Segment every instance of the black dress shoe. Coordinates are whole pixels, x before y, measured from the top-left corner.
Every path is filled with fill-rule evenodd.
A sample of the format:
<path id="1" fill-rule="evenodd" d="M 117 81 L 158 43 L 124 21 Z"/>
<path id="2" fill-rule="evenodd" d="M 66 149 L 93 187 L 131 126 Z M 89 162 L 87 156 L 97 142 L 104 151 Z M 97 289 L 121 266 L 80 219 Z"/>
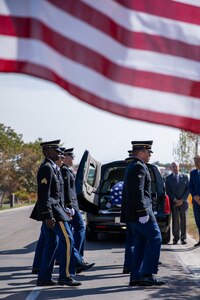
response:
<path id="1" fill-rule="evenodd" d="M 130 269 L 126 268 L 123 268 L 122 274 L 129 274 L 131 272 Z"/>
<path id="2" fill-rule="evenodd" d="M 80 286 L 81 284 L 81 282 L 77 281 L 70 277 L 66 277 L 64 278 L 58 279 L 58 284 L 64 286 L 64 285 L 71 286 Z"/>
<path id="3" fill-rule="evenodd" d="M 94 263 L 90 263 L 82 261 L 84 262 L 81 263 L 87 266 L 91 265 L 94 266 L 96 264 Z"/>
<path id="4" fill-rule="evenodd" d="M 39 286 L 54 286 L 58 283 L 52 279 L 48 281 L 39 280 L 38 278 L 37 283 L 36 285 Z"/>
<path id="5" fill-rule="evenodd" d="M 195 247 L 200 246 L 200 241 L 193 246 Z"/>
<path id="6" fill-rule="evenodd" d="M 166 281 L 157 279 L 156 277 L 152 276 L 145 276 L 143 277 L 142 277 L 139 283 L 140 286 L 158 286 L 165 285 L 166 283 Z"/>
<path id="7" fill-rule="evenodd" d="M 174 245 L 178 243 L 178 241 L 173 241 L 173 243 Z"/>
<path id="8" fill-rule="evenodd" d="M 129 286 L 139 286 L 140 285 L 140 281 L 136 279 L 133 280 L 132 279 L 129 283 Z"/>
<path id="9" fill-rule="evenodd" d="M 80 264 L 76 267 L 76 274 L 78 274 L 84 271 L 86 271 L 95 265 L 95 263 L 89 263 L 91 264 L 87 263 L 84 262 Z"/>
<path id="10" fill-rule="evenodd" d="M 184 240 L 182 241 L 181 242 L 182 245 L 184 245 L 188 243 Z"/>
<path id="11" fill-rule="evenodd" d="M 32 270 L 32 274 L 38 274 L 39 272 L 39 268 L 34 268 L 33 266 Z"/>

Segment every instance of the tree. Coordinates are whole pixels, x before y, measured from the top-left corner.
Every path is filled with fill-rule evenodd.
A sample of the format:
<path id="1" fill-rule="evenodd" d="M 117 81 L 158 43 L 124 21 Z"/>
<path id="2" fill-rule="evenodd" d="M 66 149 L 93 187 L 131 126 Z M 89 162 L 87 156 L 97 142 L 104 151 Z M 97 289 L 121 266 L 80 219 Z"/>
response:
<path id="1" fill-rule="evenodd" d="M 17 164 L 18 168 L 18 175 L 21 188 L 25 191 L 29 193 L 35 193 L 36 191 L 36 176 L 39 165 L 41 162 L 42 158 L 42 154 L 40 144 L 41 140 L 40 139 L 36 141 L 36 142 L 23 145 L 20 157 L 18 160 Z"/>
<path id="2" fill-rule="evenodd" d="M 179 140 L 178 144 L 174 150 L 174 157 L 175 155 L 177 161 L 184 167 L 185 171 L 189 172 L 190 171 L 193 164 L 193 157 L 199 153 L 200 139 L 200 135 L 194 134 L 190 132 L 182 130 L 181 129 L 179 136 Z"/>
<path id="3" fill-rule="evenodd" d="M 36 176 L 38 167 L 41 160 L 42 156 L 40 145 L 42 141 L 40 138 L 33 143 L 29 143 L 27 144 L 23 142 L 21 134 L 17 134 L 14 130 L 1 124 L 0 125 L 0 191 L 1 197 L 0 206 L 2 206 L 5 196 L 11 197 L 12 193 L 15 193 L 21 191 L 28 192 L 26 193 L 36 192 Z"/>
<path id="4" fill-rule="evenodd" d="M 11 195 L 19 186 L 19 184 L 17 180 L 16 181 L 17 176 L 17 172 L 15 167 L 16 165 L 17 158 L 20 152 L 21 147 L 23 146 L 22 135 L 19 135 L 14 132 L 10 127 L 7 127 L 2 124 L 0 124 L 0 183 L 1 201 L 1 205 L 2 205 L 4 197 L 7 194 Z"/>

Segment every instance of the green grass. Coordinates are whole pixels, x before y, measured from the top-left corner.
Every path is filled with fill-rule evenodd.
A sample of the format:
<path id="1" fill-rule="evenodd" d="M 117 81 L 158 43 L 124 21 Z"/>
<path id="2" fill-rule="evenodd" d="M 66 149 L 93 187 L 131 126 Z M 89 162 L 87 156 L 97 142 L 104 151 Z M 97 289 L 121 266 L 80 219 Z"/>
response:
<path id="1" fill-rule="evenodd" d="M 194 218 L 192 205 L 190 205 L 188 211 L 187 229 L 187 233 L 193 238 L 198 241 L 199 241 L 199 236 L 196 224 Z"/>
<path id="2" fill-rule="evenodd" d="M 11 209 L 24 206 L 28 206 L 36 203 L 34 202 L 29 202 L 31 203 L 25 202 L 23 203 L 15 204 L 14 207 L 11 207 L 9 203 L 4 204 L 2 205 L 4 206 L 0 207 L 0 211 L 4 210 Z"/>

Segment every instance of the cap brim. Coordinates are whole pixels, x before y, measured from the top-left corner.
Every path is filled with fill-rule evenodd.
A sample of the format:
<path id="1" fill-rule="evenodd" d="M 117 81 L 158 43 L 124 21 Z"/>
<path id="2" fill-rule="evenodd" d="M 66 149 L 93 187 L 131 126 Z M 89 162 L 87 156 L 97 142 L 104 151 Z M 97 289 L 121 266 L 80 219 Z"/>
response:
<path id="1" fill-rule="evenodd" d="M 56 152 L 63 154 L 63 153 L 62 149 L 58 148 L 54 148 Z"/>
<path id="2" fill-rule="evenodd" d="M 74 154 L 70 153 L 66 153 L 65 156 L 69 156 L 74 159 L 75 158 Z"/>

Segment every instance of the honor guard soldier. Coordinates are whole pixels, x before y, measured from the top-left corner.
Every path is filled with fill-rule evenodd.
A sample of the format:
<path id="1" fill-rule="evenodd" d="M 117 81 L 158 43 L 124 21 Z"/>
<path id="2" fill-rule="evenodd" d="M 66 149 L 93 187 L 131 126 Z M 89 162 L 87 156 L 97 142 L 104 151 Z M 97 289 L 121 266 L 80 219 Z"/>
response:
<path id="1" fill-rule="evenodd" d="M 84 262 L 83 257 L 84 252 L 85 230 L 85 224 L 81 213 L 79 209 L 75 185 L 75 176 L 71 168 L 73 164 L 74 158 L 74 148 L 70 148 L 68 149 L 64 149 L 64 158 L 63 163 L 61 167 L 61 172 L 63 177 L 64 185 L 64 202 L 66 207 L 74 211 L 72 219 L 69 223 L 73 232 L 74 242 L 74 248 L 78 251 L 82 258 L 82 262 L 76 265 L 76 273 L 78 274 L 91 268 L 96 263 L 90 263 Z"/>
<path id="2" fill-rule="evenodd" d="M 55 257 L 58 246 L 59 245 L 61 255 L 60 256 L 59 276 L 58 281 L 58 285 L 77 286 L 82 284 L 70 277 L 69 267 L 70 261 L 70 254 L 72 247 L 69 237 L 66 230 L 65 225 L 70 219 L 69 213 L 65 209 L 63 203 L 64 192 L 63 187 L 63 182 L 61 174 L 59 174 L 55 161 L 58 161 L 59 157 L 62 153 L 60 146 L 60 140 L 55 140 L 53 141 L 45 142 L 40 144 L 42 148 L 45 158 L 39 168 L 37 175 L 38 197 L 36 204 L 30 217 L 38 221 L 42 221 L 41 234 L 45 240 L 42 259 L 39 271 L 37 283 L 38 286 L 51 286 L 57 283 L 52 279 L 52 275 Z"/>
<path id="3" fill-rule="evenodd" d="M 160 230 L 152 209 L 151 188 L 151 178 L 146 164 L 149 160 L 152 152 L 151 148 L 153 141 L 132 141 L 132 160 L 127 167 L 125 173 L 123 193 L 125 220 L 131 230 L 135 246 L 132 253 L 132 257 L 130 269 L 130 286 L 149 286 L 162 285 L 166 283 L 165 281 L 159 280 L 153 275 L 157 273 L 162 239 Z"/>
<path id="4" fill-rule="evenodd" d="M 121 218 L 121 222 L 126 223 L 126 239 L 125 248 L 124 261 L 122 274 L 128 274 L 130 273 L 130 269 L 132 256 L 133 248 L 135 243 L 133 234 L 133 230 L 130 227 L 130 223 L 125 221 L 125 210 L 124 201 L 125 203 L 124 196 L 124 190 L 122 190 L 122 199 Z M 131 162 L 133 158 L 132 153 L 132 149 L 130 150 L 128 150 L 128 157 L 124 159 L 127 163 L 127 165 Z"/>

